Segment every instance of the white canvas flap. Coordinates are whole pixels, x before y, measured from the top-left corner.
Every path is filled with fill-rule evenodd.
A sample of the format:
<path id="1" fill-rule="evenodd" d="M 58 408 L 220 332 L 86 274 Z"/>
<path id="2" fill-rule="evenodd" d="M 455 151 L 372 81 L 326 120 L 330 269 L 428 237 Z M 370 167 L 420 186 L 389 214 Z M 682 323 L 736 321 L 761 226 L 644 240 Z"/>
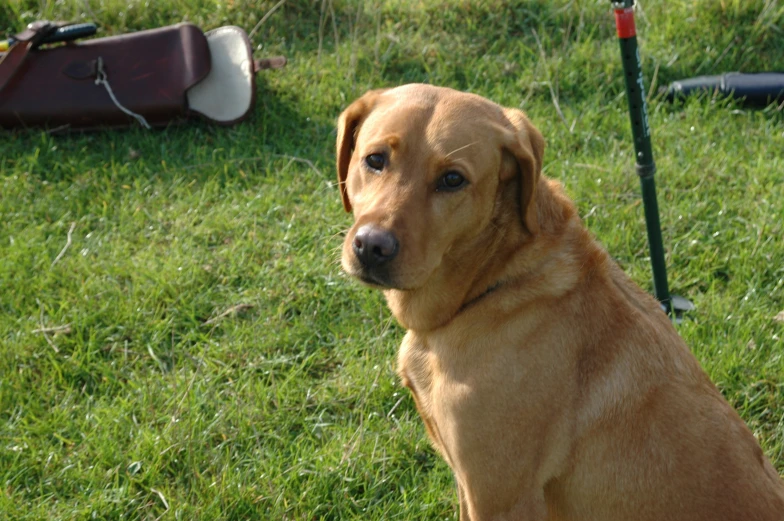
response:
<path id="1" fill-rule="evenodd" d="M 186 92 L 187 99 L 190 110 L 197 112 L 214 121 L 225 123 L 233 122 L 241 118 L 249 111 L 253 104 L 254 68 L 250 46 L 246 33 L 240 27 L 226 26 L 205 33 L 211 56 L 211 70 L 207 77 Z"/>

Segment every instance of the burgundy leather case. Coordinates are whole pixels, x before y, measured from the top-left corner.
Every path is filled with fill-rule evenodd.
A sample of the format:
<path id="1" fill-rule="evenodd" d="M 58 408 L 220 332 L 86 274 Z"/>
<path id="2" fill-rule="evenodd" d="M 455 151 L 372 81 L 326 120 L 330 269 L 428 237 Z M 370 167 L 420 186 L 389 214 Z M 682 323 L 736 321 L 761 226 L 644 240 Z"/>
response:
<path id="1" fill-rule="evenodd" d="M 104 85 L 96 83 L 100 66 L 117 101 L 128 110 L 144 117 L 150 125 L 161 126 L 185 117 L 188 111 L 186 91 L 206 77 L 211 71 L 211 55 L 205 35 L 197 26 L 185 22 L 172 26 L 46 48 L 31 49 L 13 72 L 9 65 L 5 72 L 7 77 L 4 85 L 0 81 L 0 127 L 9 128 L 36 126 L 77 128 L 126 127 L 137 123 L 133 117 L 123 112 L 112 99 Z M 4 59 L 0 64 L 0 77 L 3 76 Z"/>

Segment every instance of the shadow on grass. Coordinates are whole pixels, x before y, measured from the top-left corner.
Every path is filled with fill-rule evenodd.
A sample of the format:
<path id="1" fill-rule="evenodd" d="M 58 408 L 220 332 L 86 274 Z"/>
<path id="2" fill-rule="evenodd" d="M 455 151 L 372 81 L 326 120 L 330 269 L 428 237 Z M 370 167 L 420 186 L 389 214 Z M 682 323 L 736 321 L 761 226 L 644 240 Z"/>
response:
<path id="1" fill-rule="evenodd" d="M 72 181 L 95 175 L 110 176 L 113 182 L 130 185 L 134 179 L 155 178 L 165 181 L 185 176 L 190 181 L 202 182 L 220 173 L 235 174 L 241 168 L 245 172 L 269 172 L 269 163 L 293 158 L 314 165 L 317 157 L 326 157 L 325 150 L 331 152 L 333 121 L 320 121 L 298 111 L 296 100 L 289 96 L 283 99 L 259 77 L 257 88 L 257 102 L 252 114 L 246 121 L 231 127 L 224 127 L 193 119 L 165 128 L 146 130 L 133 126 L 127 129 L 84 132 L 51 133 L 44 129 L 25 129 L 3 133 L 4 153 L 0 165 L 6 171 L 27 172 L 46 182 Z"/>

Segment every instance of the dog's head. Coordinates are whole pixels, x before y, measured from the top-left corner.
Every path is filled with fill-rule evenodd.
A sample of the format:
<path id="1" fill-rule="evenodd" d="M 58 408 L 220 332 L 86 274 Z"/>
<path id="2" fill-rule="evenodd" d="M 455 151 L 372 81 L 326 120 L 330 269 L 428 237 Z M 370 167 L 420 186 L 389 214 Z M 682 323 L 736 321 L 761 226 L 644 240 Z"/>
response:
<path id="1" fill-rule="evenodd" d="M 354 214 L 355 222 L 345 238 L 341 261 L 346 272 L 373 286 L 401 290 L 414 290 L 422 287 L 445 263 L 445 258 L 467 262 L 463 250 L 473 244 L 487 231 L 498 211 L 501 190 L 514 190 L 520 228 L 530 235 L 538 234 L 539 225 L 534 198 L 540 174 L 544 144 L 543 138 L 521 111 L 503 108 L 481 97 L 448 89 L 419 84 L 368 92 L 349 106 L 341 115 L 338 122 L 337 163 L 339 187 L 345 209 Z"/>

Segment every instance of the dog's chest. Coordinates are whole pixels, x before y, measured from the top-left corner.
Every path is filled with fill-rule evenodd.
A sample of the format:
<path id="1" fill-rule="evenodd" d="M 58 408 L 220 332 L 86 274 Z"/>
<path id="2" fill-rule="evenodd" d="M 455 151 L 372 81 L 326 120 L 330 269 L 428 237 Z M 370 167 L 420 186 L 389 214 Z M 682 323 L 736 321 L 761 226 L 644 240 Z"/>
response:
<path id="1" fill-rule="evenodd" d="M 452 344 L 444 345 L 444 339 L 421 338 L 409 330 L 400 348 L 398 371 L 404 385 L 409 388 L 414 398 L 417 409 L 424 422 L 432 441 L 448 461 L 452 462 L 449 453 L 453 450 L 455 429 L 459 428 L 460 418 L 479 396 L 471 389 L 467 382 L 473 379 L 471 372 L 460 368 L 463 364 L 453 355 L 463 347 Z"/>
<path id="2" fill-rule="evenodd" d="M 422 416 L 427 418 L 432 417 L 432 396 L 433 384 L 438 372 L 437 361 L 435 356 L 424 341 L 409 331 L 402 342 L 398 359 L 398 372 L 403 384 L 412 392 L 419 412 Z"/>
<path id="3" fill-rule="evenodd" d="M 444 439 L 443 431 L 445 424 L 452 423 L 444 416 L 444 402 L 440 397 L 444 382 L 444 375 L 438 355 L 427 342 L 409 331 L 403 341 L 400 349 L 398 372 L 404 386 L 409 389 L 414 399 L 418 411 L 432 442 L 454 470 L 454 461 L 450 456 L 449 441 Z"/>

